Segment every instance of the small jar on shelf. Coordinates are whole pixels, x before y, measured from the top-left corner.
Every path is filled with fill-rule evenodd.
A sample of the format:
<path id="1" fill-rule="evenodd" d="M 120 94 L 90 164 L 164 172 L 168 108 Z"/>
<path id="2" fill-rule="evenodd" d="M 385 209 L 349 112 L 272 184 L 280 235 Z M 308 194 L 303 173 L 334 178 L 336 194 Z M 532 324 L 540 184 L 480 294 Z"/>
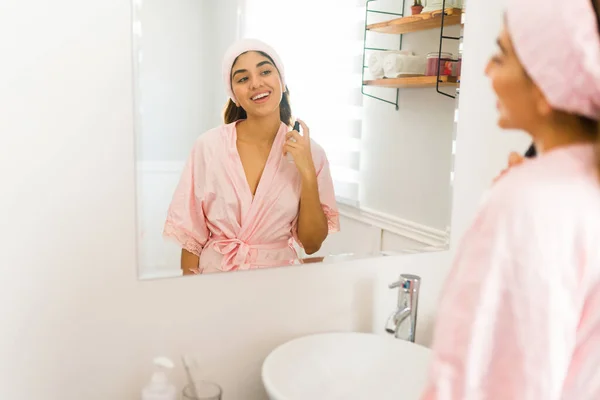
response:
<path id="1" fill-rule="evenodd" d="M 461 64 L 461 60 L 455 59 L 451 53 L 443 52 L 442 51 L 440 59 L 440 52 L 432 52 L 427 54 L 427 59 L 425 75 L 428 76 L 437 76 L 438 72 L 438 68 L 441 67 L 440 72 L 440 76 L 456 76 L 460 75 Z"/>

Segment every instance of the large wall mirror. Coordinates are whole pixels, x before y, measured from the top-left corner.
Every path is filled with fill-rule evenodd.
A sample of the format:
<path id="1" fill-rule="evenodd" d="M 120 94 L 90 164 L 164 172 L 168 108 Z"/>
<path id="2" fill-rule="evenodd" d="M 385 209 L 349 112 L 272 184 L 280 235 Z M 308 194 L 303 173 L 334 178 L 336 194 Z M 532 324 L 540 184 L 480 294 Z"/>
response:
<path id="1" fill-rule="evenodd" d="M 464 12 L 462 1 L 365 0 L 133 0 L 133 43 L 137 196 L 138 277 L 145 279 L 289 266 L 349 259 L 445 250 L 449 243 L 458 91 L 462 58 L 460 52 Z M 312 153 L 322 214 L 327 219 L 324 242 L 319 218 L 302 214 L 311 203 L 305 170 L 282 152 L 296 117 L 302 120 L 309 131 Z M 266 154 L 250 140 L 240 143 L 258 128 L 254 121 L 268 121 L 265 107 L 278 106 L 285 90 L 291 109 L 291 123 L 276 129 L 269 125 L 261 139 L 273 136 Z M 222 70 L 228 48 L 246 37 L 268 44 L 278 55 L 259 66 L 265 55 L 253 50 L 237 57 L 225 81 Z M 223 113 L 230 100 L 230 90 L 244 98 L 232 107 L 249 108 L 243 119 L 227 124 Z M 278 62 L 285 67 L 285 87 L 271 86 Z M 185 270 L 195 258 L 198 269 Z M 299 144 L 306 138 L 303 126 Z M 256 168 L 262 158 L 264 169 Z M 316 239 L 306 236 L 314 230 Z"/>

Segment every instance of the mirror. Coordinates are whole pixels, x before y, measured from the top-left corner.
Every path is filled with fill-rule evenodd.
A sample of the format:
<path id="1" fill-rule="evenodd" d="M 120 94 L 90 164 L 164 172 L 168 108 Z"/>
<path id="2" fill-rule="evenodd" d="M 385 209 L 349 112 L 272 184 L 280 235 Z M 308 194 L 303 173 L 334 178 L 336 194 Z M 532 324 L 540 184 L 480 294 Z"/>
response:
<path id="1" fill-rule="evenodd" d="M 449 243 L 454 145 L 457 119 L 456 101 L 460 79 L 462 22 L 461 2 L 448 0 L 424 10 L 413 7 L 415 1 L 275 0 L 134 0 L 132 20 L 136 159 L 137 251 L 139 278 L 144 279 L 225 272 L 447 249 Z M 254 38 L 270 46 L 275 56 L 252 51 L 241 54 L 227 73 L 228 83 L 222 77 L 222 63 L 230 46 L 244 38 Z M 297 117 L 305 122 L 293 147 L 287 147 L 287 135 Z M 223 111 L 231 101 L 229 91 L 241 98 L 230 112 L 241 119 L 226 124 Z M 289 97 L 292 117 L 283 123 L 281 98 Z M 298 158 L 283 154 L 285 149 L 293 149 Z M 283 64 L 285 86 L 277 64 Z M 252 99 L 265 91 L 266 99 Z M 243 69 L 233 81 L 229 75 Z M 185 269 L 194 261 L 198 269 Z"/>

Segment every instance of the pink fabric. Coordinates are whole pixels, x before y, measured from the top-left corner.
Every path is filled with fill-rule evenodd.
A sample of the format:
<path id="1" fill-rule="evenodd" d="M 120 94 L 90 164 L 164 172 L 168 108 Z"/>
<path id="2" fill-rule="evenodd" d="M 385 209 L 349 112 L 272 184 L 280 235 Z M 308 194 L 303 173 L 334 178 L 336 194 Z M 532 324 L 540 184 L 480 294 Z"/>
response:
<path id="1" fill-rule="evenodd" d="M 431 374 L 423 400 L 465 400 L 599 400 L 600 394 L 600 186 L 595 166 L 593 145 L 576 145 L 551 151 L 512 170 L 494 186 L 460 245 L 441 299 L 435 328 Z"/>
<path id="2" fill-rule="evenodd" d="M 517 54 L 525 69 L 547 98 L 550 104 L 557 109 L 597 119 L 600 114 L 600 38 L 595 14 L 591 0 L 508 0 L 507 11 L 508 30 Z"/>
<path id="3" fill-rule="evenodd" d="M 267 44 L 259 40 L 247 38 L 248 39 L 242 39 L 232 44 L 227 50 L 223 59 L 222 68 L 222 77 L 228 95 L 233 101 L 237 103 L 231 84 L 231 76 L 233 64 L 238 56 L 249 51 L 261 51 L 269 55 L 273 60 L 281 78 L 283 91 L 285 91 L 286 86 L 284 66 L 278 53 L 271 47 Z"/>
<path id="4" fill-rule="evenodd" d="M 207 131 L 196 141 L 173 197 L 165 224 L 164 235 L 174 239 L 185 249 L 200 257 L 200 272 L 205 273 L 276 266 L 295 263 L 297 255 L 293 245 L 300 198 L 301 180 L 295 164 L 289 162 L 281 153 L 288 128 L 283 122 L 278 132 L 254 197 L 250 191 L 236 145 L 236 122 Z M 312 141 L 312 152 L 317 172 L 320 198 L 328 218 L 329 232 L 339 231 L 339 219 L 332 181 L 325 152 L 318 144 Z"/>

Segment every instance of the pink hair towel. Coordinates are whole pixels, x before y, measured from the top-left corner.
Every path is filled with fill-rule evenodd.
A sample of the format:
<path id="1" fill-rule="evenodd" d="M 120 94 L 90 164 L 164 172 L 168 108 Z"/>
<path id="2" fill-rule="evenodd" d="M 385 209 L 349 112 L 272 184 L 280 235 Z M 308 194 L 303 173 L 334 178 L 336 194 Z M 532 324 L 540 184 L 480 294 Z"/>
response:
<path id="1" fill-rule="evenodd" d="M 556 109 L 596 119 L 600 119 L 600 38 L 596 17 L 591 0 L 508 0 L 507 10 L 507 20 L 508 30 L 517 54 L 526 71 L 542 91 L 551 105 Z"/>

